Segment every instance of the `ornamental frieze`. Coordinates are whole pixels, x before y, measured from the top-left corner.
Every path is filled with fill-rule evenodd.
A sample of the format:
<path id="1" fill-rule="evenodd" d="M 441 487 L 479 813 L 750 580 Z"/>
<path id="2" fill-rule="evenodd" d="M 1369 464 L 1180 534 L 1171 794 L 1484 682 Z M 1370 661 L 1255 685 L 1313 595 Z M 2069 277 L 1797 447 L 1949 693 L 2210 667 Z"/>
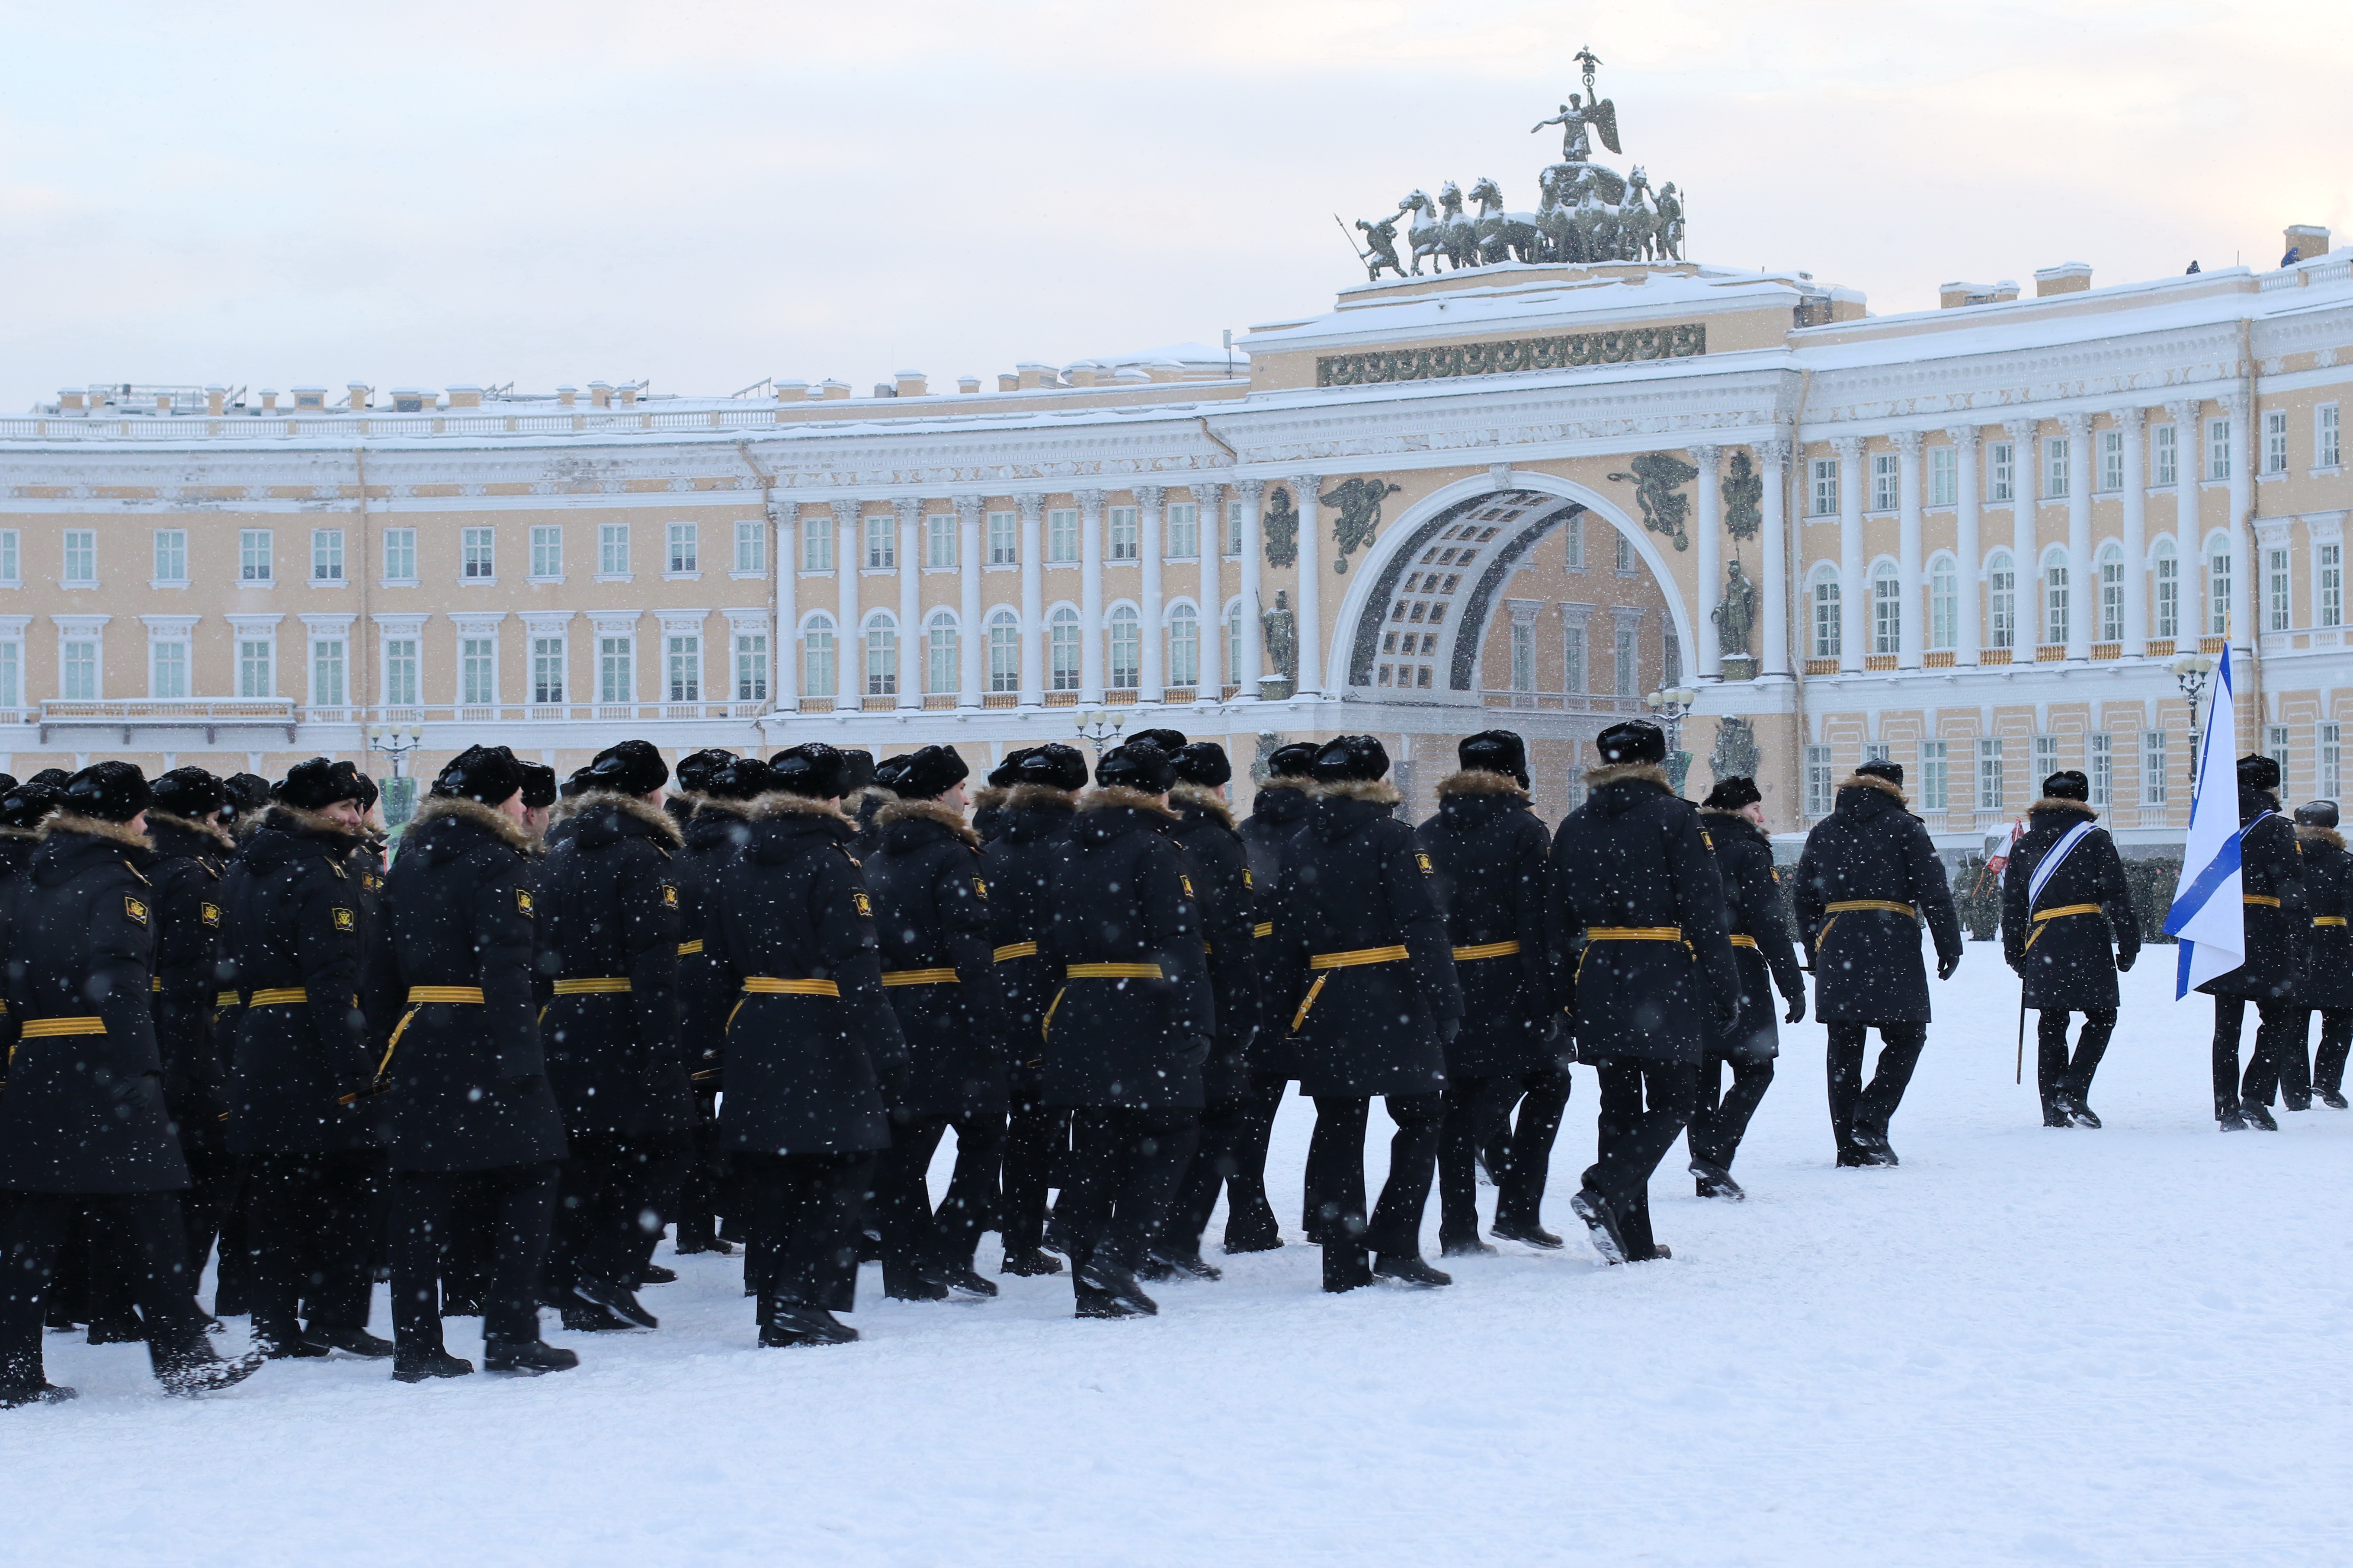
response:
<path id="1" fill-rule="evenodd" d="M 1324 356 L 1317 360 L 1317 385 L 1329 387 L 1444 379 L 1700 356 L 1707 351 L 1705 323 L 1683 324 Z"/>

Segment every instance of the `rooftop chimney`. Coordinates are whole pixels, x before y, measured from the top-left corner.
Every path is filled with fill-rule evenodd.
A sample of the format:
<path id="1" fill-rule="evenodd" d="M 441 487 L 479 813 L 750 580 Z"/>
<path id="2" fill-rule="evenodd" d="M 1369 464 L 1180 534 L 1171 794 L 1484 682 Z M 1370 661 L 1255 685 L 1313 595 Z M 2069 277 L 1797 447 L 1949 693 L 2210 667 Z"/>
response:
<path id="1" fill-rule="evenodd" d="M 577 390 L 573 385 L 558 385 L 556 389 L 559 406 L 568 408 L 575 406 L 577 399 Z"/>
<path id="2" fill-rule="evenodd" d="M 957 377 L 957 386 L 959 395 L 973 395 L 980 392 L 980 378 L 969 375 Z"/>
<path id="3" fill-rule="evenodd" d="M 85 410 L 88 406 L 86 392 L 82 389 L 69 388 L 59 391 L 59 410 Z"/>
<path id="4" fill-rule="evenodd" d="M 454 384 L 447 388 L 448 406 L 452 409 L 464 408 L 480 408 L 482 401 L 482 391 L 477 384 Z"/>
<path id="5" fill-rule="evenodd" d="M 205 388 L 207 416 L 219 417 L 224 414 L 227 391 L 226 387 L 217 384 L 208 384 Z"/>
<path id="6" fill-rule="evenodd" d="M 395 414 L 420 414 L 438 405 L 438 397 L 420 389 L 396 387 L 391 390 L 392 407 Z"/>
<path id="7" fill-rule="evenodd" d="M 634 384 L 625 384 L 617 389 L 621 405 L 625 407 L 633 406 L 637 402 L 639 387 Z"/>
<path id="8" fill-rule="evenodd" d="M 920 397 L 927 395 L 927 377 L 919 370 L 900 370 L 894 373 L 894 395 L 902 397 Z"/>
<path id="9" fill-rule="evenodd" d="M 807 383 L 796 380 L 777 380 L 773 383 L 776 401 L 782 405 L 809 400 L 809 389 Z"/>
<path id="10" fill-rule="evenodd" d="M 347 384 L 347 402 L 349 408 L 354 411 L 364 411 L 369 407 L 369 398 L 373 389 L 364 384 L 352 383 Z"/>
<path id="11" fill-rule="evenodd" d="M 1018 384 L 1018 389 L 1031 389 L 1054 386 L 1060 383 L 1060 374 L 1055 366 L 1035 362 L 1024 362 L 1017 364 Z"/>
<path id="12" fill-rule="evenodd" d="M 820 384 L 820 397 L 825 400 L 837 400 L 849 398 L 852 394 L 849 384 L 829 378 Z"/>
<path id="13" fill-rule="evenodd" d="M 589 385 L 592 405 L 598 408 L 606 408 L 611 405 L 611 388 L 609 384 L 601 381 L 592 381 Z"/>
<path id="14" fill-rule="evenodd" d="M 2019 287 L 2014 281 L 2006 279 L 1991 284 L 1956 281 L 1941 284 L 1939 290 L 1939 309 L 1947 309 L 2012 300 L 2019 297 Z"/>
<path id="15" fill-rule="evenodd" d="M 2071 262 L 2049 268 L 2038 269 L 2034 275 L 2039 298 L 2088 290 L 2091 287 L 2092 268 L 2087 263 Z"/>
<path id="16" fill-rule="evenodd" d="M 326 388 L 298 386 L 292 389 L 295 411 L 322 410 L 325 406 Z"/>
<path id="17" fill-rule="evenodd" d="M 277 411 L 277 404 L 280 394 L 274 389 L 263 388 L 259 394 L 264 413 L 273 413 Z"/>
<path id="18" fill-rule="evenodd" d="M 2325 255 L 2330 250 L 2331 231 L 2325 226 L 2306 225 L 2293 225 L 2285 229 L 2284 256 L 2288 251 L 2296 252 L 2298 261 L 2309 261 Z"/>
<path id="19" fill-rule="evenodd" d="M 1000 373 L 997 376 L 997 389 L 1000 393 L 1012 392 L 1019 389 L 1023 384 L 1020 375 L 1014 374 Z"/>

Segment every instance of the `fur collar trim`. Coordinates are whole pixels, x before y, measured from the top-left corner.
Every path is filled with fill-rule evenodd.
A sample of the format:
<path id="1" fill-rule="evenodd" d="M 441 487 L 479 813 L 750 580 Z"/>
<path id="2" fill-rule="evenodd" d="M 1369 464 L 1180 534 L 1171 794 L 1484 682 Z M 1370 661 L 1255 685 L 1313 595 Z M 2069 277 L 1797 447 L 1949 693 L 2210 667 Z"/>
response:
<path id="1" fill-rule="evenodd" d="M 1584 781 L 1588 788 L 1598 788 L 1622 781 L 1637 781 L 1653 784 L 1672 793 L 1672 785 L 1663 767 L 1654 764 L 1620 763 L 1600 766 L 1588 771 Z"/>
<path id="2" fill-rule="evenodd" d="M 870 806 L 879 810 L 896 803 L 899 798 L 892 792 L 876 785 L 868 785 L 843 797 L 842 807 L 855 816 Z"/>
<path id="3" fill-rule="evenodd" d="M 795 816 L 813 816 L 835 823 L 855 831 L 858 825 L 836 802 L 803 796 L 786 792 L 770 792 L 744 804 L 748 808 L 744 815 L 757 820 L 775 820 Z"/>
<path id="4" fill-rule="evenodd" d="M 1908 805 L 1908 797 L 1902 789 L 1892 782 L 1879 776 L 1855 773 L 1840 780 L 1836 789 L 1862 788 L 1876 790 L 1888 795 L 1902 805 Z"/>
<path id="5" fill-rule="evenodd" d="M 682 835 L 668 812 L 638 797 L 607 791 L 590 791 L 558 802 L 549 815 L 549 827 L 591 809 L 609 806 L 649 827 L 655 837 L 672 848 L 681 846 Z"/>
<path id="6" fill-rule="evenodd" d="M 1219 796 L 1211 788 L 1193 784 L 1179 782 L 1171 788 L 1170 796 L 1172 805 L 1202 812 L 1230 831 L 1235 826 L 1229 805 Z"/>
<path id="7" fill-rule="evenodd" d="M 722 816 L 748 817 L 753 802 L 709 795 L 696 796 L 696 816 Z"/>
<path id="8" fill-rule="evenodd" d="M 1181 820 L 1179 814 L 1152 795 L 1125 786 L 1094 786 L 1078 796 L 1076 809 L 1082 813 L 1121 807 L 1132 808 L 1162 817 L 1173 822 Z"/>
<path id="9" fill-rule="evenodd" d="M 37 841 L 43 836 L 38 828 L 32 829 L 0 826 L 0 840 L 10 839 Z"/>
<path id="10" fill-rule="evenodd" d="M 168 826 L 212 840 L 226 848 L 234 848 L 235 841 L 221 825 L 216 822 L 204 822 L 151 809 L 147 816 L 151 828 L 157 826 Z"/>
<path id="11" fill-rule="evenodd" d="M 1314 784 L 1310 792 L 1313 797 L 1320 799 L 1358 799 L 1380 805 L 1396 805 L 1402 803 L 1402 795 L 1393 784 L 1386 780 L 1352 780 Z"/>
<path id="12" fill-rule="evenodd" d="M 2096 819 L 2099 813 L 2086 803 L 2057 797 L 2042 797 L 2034 801 L 2028 808 L 2030 814 L 2037 812 L 2055 812 L 2074 814 L 2089 819 Z"/>
<path id="13" fill-rule="evenodd" d="M 1507 775 L 1482 769 L 1465 769 L 1451 774 L 1440 780 L 1436 787 L 1438 796 L 1442 799 L 1451 795 L 1511 795 L 1524 804 L 1530 799 L 1528 792 L 1514 779 Z"/>
<path id="14" fill-rule="evenodd" d="M 986 785 L 970 793 L 970 804 L 976 816 L 981 811 L 1005 806 L 1011 786 Z"/>
<path id="15" fill-rule="evenodd" d="M 467 798 L 431 796 L 419 806 L 412 826 L 421 827 L 438 820 L 455 819 L 470 822 L 521 854 L 533 854 L 537 842 L 524 824 L 487 805 Z"/>
<path id="16" fill-rule="evenodd" d="M 294 806 L 282 802 L 274 802 L 269 808 L 263 819 L 265 826 L 343 840 L 347 847 L 356 847 L 362 840 L 363 833 L 335 821 L 322 813 Z"/>
<path id="17" fill-rule="evenodd" d="M 893 797 L 892 803 L 882 807 L 875 818 L 876 826 L 885 828 L 902 820 L 929 820 L 947 829 L 972 847 L 979 848 L 979 839 L 960 813 L 936 800 L 927 799 L 902 799 Z"/>
<path id="18" fill-rule="evenodd" d="M 132 830 L 127 825 L 79 815 L 61 812 L 51 816 L 41 826 L 37 836 L 44 840 L 59 833 L 77 834 L 108 840 L 133 848 L 152 851 L 155 846 L 145 835 Z"/>
<path id="19" fill-rule="evenodd" d="M 2314 825 L 2298 825 L 2295 830 L 2298 839 L 2303 842 L 2322 844 L 2333 849 L 2342 850 L 2347 846 L 2344 837 L 2336 830 Z"/>
<path id="20" fill-rule="evenodd" d="M 1002 803 L 1007 810 L 1047 810 L 1067 812 L 1076 809 L 1078 794 L 1041 784 L 1025 784 L 1012 786 L 1006 793 Z"/>

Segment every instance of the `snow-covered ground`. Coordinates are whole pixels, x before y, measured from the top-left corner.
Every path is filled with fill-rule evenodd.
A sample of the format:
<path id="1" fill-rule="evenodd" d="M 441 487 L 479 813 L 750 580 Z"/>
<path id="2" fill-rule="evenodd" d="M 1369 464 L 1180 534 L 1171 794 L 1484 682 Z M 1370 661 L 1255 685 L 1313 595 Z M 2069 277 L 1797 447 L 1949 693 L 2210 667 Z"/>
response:
<path id="1" fill-rule="evenodd" d="M 233 1394 L 194 1404 L 160 1397 L 137 1350 L 48 1337 L 51 1376 L 82 1387 L 78 1405 L 0 1414 L 0 1524 L 11 1560 L 42 1566 L 168 1564 L 1190 1563 L 1592 1561 L 1704 1564 L 2341 1563 L 2353 1442 L 2344 1368 L 2353 1328 L 2353 1113 L 2283 1114 L 2283 1133 L 2218 1136 L 2207 1112 L 2207 1002 L 2171 1003 L 2168 948 L 2127 977 L 2126 1019 L 2094 1094 L 2105 1131 L 2043 1131 L 2031 1088 L 2011 1084 L 2016 988 L 1990 946 L 1972 944 L 1960 976 L 1935 992 L 1940 1021 L 1894 1135 L 1900 1171 L 1837 1171 L 1830 1164 L 1818 1025 L 1787 1031 L 1782 1069 L 1737 1167 L 1753 1197 L 1739 1207 L 1695 1201 L 1675 1155 L 1658 1177 L 1654 1210 L 1673 1262 L 1609 1269 L 1584 1246 L 1456 1263 L 1454 1289 L 1321 1295 L 1310 1247 L 1229 1260 L 1224 1283 L 1162 1288 L 1157 1321 L 1074 1322 L 1066 1281 L 1007 1279 L 1001 1300 L 976 1306 L 883 1303 L 870 1268 L 856 1347 L 759 1352 L 733 1259 L 686 1258 L 681 1282 L 646 1293 L 665 1324 L 657 1334 L 567 1336 L 586 1363 L 570 1375 L 403 1387 L 360 1362 L 271 1365 Z M 1592 1142 L 1593 1079 L 1581 1068 L 1546 1215 L 1557 1229 Z M 1309 1108 L 1293 1101 L 1280 1119 L 1273 1168 L 1285 1220 L 1294 1221 Z M 472 1355 L 471 1321 L 453 1324 L 452 1349 Z"/>

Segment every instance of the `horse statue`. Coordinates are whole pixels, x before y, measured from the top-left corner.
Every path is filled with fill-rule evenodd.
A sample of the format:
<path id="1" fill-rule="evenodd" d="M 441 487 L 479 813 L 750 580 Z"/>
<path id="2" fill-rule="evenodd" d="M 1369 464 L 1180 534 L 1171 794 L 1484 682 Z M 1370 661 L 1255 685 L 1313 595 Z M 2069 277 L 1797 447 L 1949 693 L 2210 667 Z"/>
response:
<path id="1" fill-rule="evenodd" d="M 1543 241 L 1533 214 L 1505 212 L 1500 187 L 1492 178 L 1482 177 L 1472 188 L 1469 196 L 1481 206 L 1477 219 L 1480 261 L 1484 264 L 1511 260 L 1527 262 L 1540 259 Z"/>
<path id="2" fill-rule="evenodd" d="M 1409 230 L 1412 275 L 1421 275 L 1423 258 L 1431 258 L 1431 273 L 1438 272 L 1438 258 L 1445 253 L 1447 244 L 1445 226 L 1438 217 L 1436 205 L 1424 191 L 1415 190 L 1398 203 L 1399 212 L 1412 214 Z"/>
<path id="3" fill-rule="evenodd" d="M 1368 267 L 1368 281 L 1377 282 L 1384 268 L 1393 271 L 1401 279 L 1408 275 L 1396 249 L 1397 217 L 1393 216 L 1377 221 L 1356 220 L 1356 226 L 1366 234 L 1369 252 L 1361 258 Z"/>
<path id="4" fill-rule="evenodd" d="M 1557 164 L 1546 169 L 1540 177 L 1541 195 L 1535 220 L 1542 239 L 1544 258 L 1549 261 L 1573 263 L 1584 261 L 1584 237 L 1577 226 L 1573 201 L 1567 193 L 1573 182 L 1569 175 L 1570 165 Z"/>
<path id="5" fill-rule="evenodd" d="M 1440 220 L 1444 250 L 1451 267 L 1456 270 L 1478 265 L 1479 240 L 1476 222 L 1463 213 L 1463 196 L 1457 184 L 1450 179 L 1440 193 Z"/>
<path id="6" fill-rule="evenodd" d="M 1625 260 L 1642 261 L 1651 259 L 1654 242 L 1655 213 L 1649 200 L 1650 188 L 1646 171 L 1637 164 L 1629 177 L 1627 196 L 1619 206 L 1619 241 L 1620 257 Z"/>

